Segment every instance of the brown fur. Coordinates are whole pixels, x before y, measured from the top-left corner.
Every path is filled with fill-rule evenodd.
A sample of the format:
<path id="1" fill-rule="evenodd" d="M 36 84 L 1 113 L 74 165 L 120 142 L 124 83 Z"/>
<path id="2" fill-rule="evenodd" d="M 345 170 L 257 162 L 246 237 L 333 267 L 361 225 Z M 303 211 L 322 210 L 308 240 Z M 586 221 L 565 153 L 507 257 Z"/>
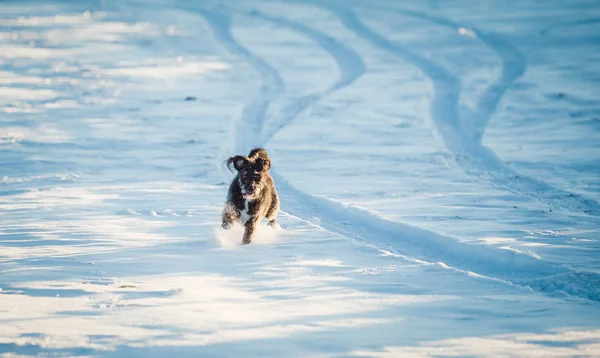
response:
<path id="1" fill-rule="evenodd" d="M 222 227 L 229 230 L 235 221 L 244 226 L 245 230 L 242 243 L 247 244 L 251 243 L 257 226 L 263 218 L 268 218 L 270 226 L 274 226 L 279 208 L 279 198 L 275 188 L 274 182 L 269 172 L 271 165 L 271 161 L 266 151 L 261 148 L 255 148 L 246 156 L 239 155 L 228 158 L 225 165 L 231 170 L 231 164 L 236 169 L 237 173 L 229 188 L 227 199 L 222 215 Z"/>

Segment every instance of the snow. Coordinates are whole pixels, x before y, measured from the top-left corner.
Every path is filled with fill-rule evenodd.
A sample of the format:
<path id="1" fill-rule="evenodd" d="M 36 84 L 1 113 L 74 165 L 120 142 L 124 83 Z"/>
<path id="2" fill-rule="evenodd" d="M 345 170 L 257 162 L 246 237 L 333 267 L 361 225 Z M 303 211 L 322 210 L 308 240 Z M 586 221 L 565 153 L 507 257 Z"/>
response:
<path id="1" fill-rule="evenodd" d="M 34 4 L 2 3 L 0 16 L 0 356 L 348 356 L 403 357 L 446 356 L 600 356 L 600 140 L 600 97 L 598 4 L 588 1 L 554 2 L 551 7 L 539 2 L 415 1 L 220 1 L 186 2 L 176 0 L 77 2 L 45 1 Z M 240 245 L 243 228 L 220 229 L 220 213 L 232 175 L 224 166 L 225 159 L 259 145 L 267 149 L 273 160 L 272 171 L 281 200 L 280 229 L 261 226 L 252 245 Z"/>

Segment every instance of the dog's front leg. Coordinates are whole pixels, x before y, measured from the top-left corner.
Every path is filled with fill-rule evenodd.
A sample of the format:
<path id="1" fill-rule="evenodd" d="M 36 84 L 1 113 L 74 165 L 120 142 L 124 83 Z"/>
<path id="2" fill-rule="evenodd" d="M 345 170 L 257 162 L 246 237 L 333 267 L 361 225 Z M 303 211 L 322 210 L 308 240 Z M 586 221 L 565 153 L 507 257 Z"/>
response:
<path id="1" fill-rule="evenodd" d="M 222 216 L 222 228 L 226 230 L 230 229 L 233 225 L 234 222 L 238 219 L 240 215 L 238 211 L 234 208 L 232 204 L 228 203 L 227 203 L 223 211 Z"/>
<path id="2" fill-rule="evenodd" d="M 275 191 L 272 196 L 272 199 L 271 204 L 266 214 L 266 218 L 269 220 L 268 225 L 274 228 L 276 228 L 277 227 L 276 220 L 279 208 L 279 200 L 278 195 Z"/>
<path id="3" fill-rule="evenodd" d="M 245 227 L 245 232 L 244 232 L 242 244 L 246 245 L 251 243 L 255 233 L 258 222 L 254 220 L 251 219 L 246 222 Z"/>

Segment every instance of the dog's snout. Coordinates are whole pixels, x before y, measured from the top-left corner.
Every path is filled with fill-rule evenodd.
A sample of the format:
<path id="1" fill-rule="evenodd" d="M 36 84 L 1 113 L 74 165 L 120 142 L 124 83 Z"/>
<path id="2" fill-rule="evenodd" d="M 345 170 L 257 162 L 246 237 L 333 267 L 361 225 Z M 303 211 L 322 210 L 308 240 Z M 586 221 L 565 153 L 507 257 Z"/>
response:
<path id="1" fill-rule="evenodd" d="M 251 195 L 256 191 L 257 186 L 255 182 L 252 179 L 246 178 L 246 180 L 243 180 L 241 184 L 242 184 L 242 188 L 245 193 Z"/>
<path id="2" fill-rule="evenodd" d="M 252 197 L 256 195 L 262 191 L 262 187 L 264 184 L 263 176 L 263 172 L 260 171 L 253 167 L 245 168 L 240 172 L 240 185 L 244 196 Z"/>

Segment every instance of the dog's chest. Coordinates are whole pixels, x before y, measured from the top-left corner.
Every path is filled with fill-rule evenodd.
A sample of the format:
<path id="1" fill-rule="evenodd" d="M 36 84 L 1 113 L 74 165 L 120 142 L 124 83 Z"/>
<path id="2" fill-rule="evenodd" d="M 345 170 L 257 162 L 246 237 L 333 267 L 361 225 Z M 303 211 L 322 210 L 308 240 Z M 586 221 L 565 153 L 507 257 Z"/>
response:
<path id="1" fill-rule="evenodd" d="M 244 200 L 243 203 L 243 207 L 240 211 L 240 219 L 239 219 L 241 224 L 244 225 L 252 216 L 250 209 L 250 201 L 248 200 Z"/>

